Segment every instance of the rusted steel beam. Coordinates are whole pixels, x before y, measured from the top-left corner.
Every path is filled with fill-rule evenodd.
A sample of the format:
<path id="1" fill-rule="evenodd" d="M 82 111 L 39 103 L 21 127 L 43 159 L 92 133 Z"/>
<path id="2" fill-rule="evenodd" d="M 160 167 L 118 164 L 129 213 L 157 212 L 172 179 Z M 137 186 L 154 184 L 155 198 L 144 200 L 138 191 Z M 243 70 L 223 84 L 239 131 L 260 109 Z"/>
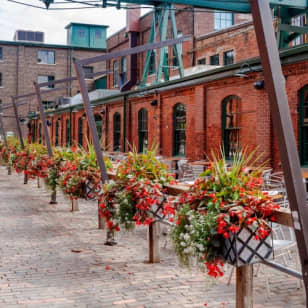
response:
<path id="1" fill-rule="evenodd" d="M 89 126 L 92 138 L 93 144 L 96 154 L 98 165 L 100 169 L 101 177 L 102 182 L 104 183 L 108 181 L 108 177 L 106 167 L 104 161 L 103 155 L 96 127 L 93 111 L 91 107 L 90 100 L 85 80 L 85 74 L 83 68 L 83 66 L 78 60 L 74 59 L 74 64 L 79 84 L 84 106 L 87 116 Z"/>
<path id="2" fill-rule="evenodd" d="M 76 78 L 78 77 L 70 77 L 72 78 L 67 78 L 55 80 L 50 81 L 42 83 L 39 83 L 38 85 L 40 88 L 45 87 L 52 85 L 64 83 L 71 81 L 79 80 Z M 104 70 L 106 71 L 97 72 L 93 73 L 89 73 L 88 76 L 90 77 L 94 77 L 106 74 L 109 74 L 113 71 L 109 70 Z"/>
<path id="3" fill-rule="evenodd" d="M 13 96 L 12 98 L 12 104 L 14 111 L 17 127 L 18 134 L 22 150 L 23 148 L 24 150 L 24 144 L 21 128 L 19 119 L 18 110 L 15 98 Z"/>
<path id="4" fill-rule="evenodd" d="M 43 125 L 44 135 L 49 157 L 52 157 L 53 155 L 50 139 L 48 131 L 47 123 L 45 114 L 44 109 L 44 105 L 43 107 L 42 101 L 40 89 L 37 83 L 35 81 L 34 83 L 35 90 L 36 92 L 38 105 L 39 107 L 40 117 Z"/>
<path id="5" fill-rule="evenodd" d="M 83 60 L 78 60 L 79 65 L 81 65 L 81 66 L 99 62 L 110 60 L 112 59 L 130 55 L 143 52 L 154 49 L 158 49 L 164 47 L 181 43 L 187 41 L 191 39 L 191 35 L 185 35 L 185 36 L 174 39 L 163 41 L 158 42 L 150 44 L 147 44 L 124 50 L 106 54 L 90 58 L 82 59 Z"/>
<path id="6" fill-rule="evenodd" d="M 251 8 L 258 46 L 260 53 L 260 57 L 264 72 L 265 85 L 269 96 L 270 106 L 273 125 L 275 134 L 277 138 L 282 165 L 293 221 L 302 267 L 305 286 L 307 307 L 308 307 L 308 215 L 308 208 L 306 200 L 307 194 L 303 182 L 298 154 L 290 113 L 285 85 L 285 79 L 282 72 L 281 64 L 278 49 L 276 44 L 275 33 L 273 26 L 271 11 L 267 0 L 250 0 Z"/>

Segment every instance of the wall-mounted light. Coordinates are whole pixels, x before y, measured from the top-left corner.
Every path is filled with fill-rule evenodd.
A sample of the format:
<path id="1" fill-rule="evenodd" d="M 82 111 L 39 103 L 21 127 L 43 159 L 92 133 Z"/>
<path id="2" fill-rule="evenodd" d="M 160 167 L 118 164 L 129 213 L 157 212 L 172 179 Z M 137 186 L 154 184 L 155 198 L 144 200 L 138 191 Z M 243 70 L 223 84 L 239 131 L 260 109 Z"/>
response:
<path id="1" fill-rule="evenodd" d="M 47 126 L 51 126 L 52 124 L 48 119 L 46 122 Z"/>
<path id="2" fill-rule="evenodd" d="M 56 120 L 60 121 L 61 119 L 61 117 L 57 117 L 59 118 Z"/>
<path id="3" fill-rule="evenodd" d="M 254 70 L 250 67 L 249 63 L 243 63 L 240 68 L 240 70 L 236 73 L 233 75 L 236 77 L 244 78 L 244 79 L 248 78 L 248 77 L 247 73 L 254 72 Z"/>
<path id="4" fill-rule="evenodd" d="M 83 113 L 82 115 L 82 119 L 85 119 L 86 117 L 86 113 Z"/>
<path id="5" fill-rule="evenodd" d="M 100 111 L 100 114 L 104 115 L 105 114 L 105 110 L 104 109 Z"/>
<path id="6" fill-rule="evenodd" d="M 154 100 L 153 101 L 152 100 L 150 104 L 152 105 L 150 106 L 157 106 L 158 104 L 158 100 Z"/>
<path id="7" fill-rule="evenodd" d="M 264 80 L 260 80 L 255 82 L 254 83 L 254 88 L 258 90 L 260 90 L 264 89 L 264 84 L 265 86 Z"/>

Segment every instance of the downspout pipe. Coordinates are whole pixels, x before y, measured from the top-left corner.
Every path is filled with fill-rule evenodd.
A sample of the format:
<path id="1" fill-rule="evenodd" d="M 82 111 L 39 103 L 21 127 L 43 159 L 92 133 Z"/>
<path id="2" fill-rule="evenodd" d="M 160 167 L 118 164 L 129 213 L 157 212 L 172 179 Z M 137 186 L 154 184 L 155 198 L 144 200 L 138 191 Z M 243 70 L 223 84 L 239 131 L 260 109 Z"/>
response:
<path id="1" fill-rule="evenodd" d="M 138 67 L 137 62 L 137 54 L 132 54 L 134 55 L 130 55 L 130 62 L 129 79 L 120 89 L 121 92 L 132 90 L 130 89 L 135 86 L 137 82 Z M 129 48 L 132 48 L 137 46 L 137 42 L 138 32 L 132 31 L 130 32 L 129 33 Z"/>

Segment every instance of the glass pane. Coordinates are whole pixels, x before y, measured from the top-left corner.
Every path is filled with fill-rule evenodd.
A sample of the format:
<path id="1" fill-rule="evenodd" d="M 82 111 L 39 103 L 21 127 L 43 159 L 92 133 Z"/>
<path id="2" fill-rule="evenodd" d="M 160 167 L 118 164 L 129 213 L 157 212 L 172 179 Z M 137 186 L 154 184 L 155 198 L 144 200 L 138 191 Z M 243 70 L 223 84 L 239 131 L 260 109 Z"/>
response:
<path id="1" fill-rule="evenodd" d="M 185 156 L 186 150 L 186 109 L 185 105 L 181 104 L 175 105 L 174 112 L 174 155 L 178 155 Z"/>

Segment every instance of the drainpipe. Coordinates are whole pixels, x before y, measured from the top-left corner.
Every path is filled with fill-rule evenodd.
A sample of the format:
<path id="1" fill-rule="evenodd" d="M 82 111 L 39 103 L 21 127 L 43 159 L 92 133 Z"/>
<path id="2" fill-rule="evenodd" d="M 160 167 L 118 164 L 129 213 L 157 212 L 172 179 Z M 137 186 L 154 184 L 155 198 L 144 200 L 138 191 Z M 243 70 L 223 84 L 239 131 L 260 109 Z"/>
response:
<path id="1" fill-rule="evenodd" d="M 130 55 L 130 61 L 129 80 L 121 87 L 120 91 L 122 92 L 130 90 L 132 87 L 136 85 L 137 81 L 137 74 L 138 70 L 137 59 L 137 54 L 132 54 L 134 55 Z M 129 37 L 129 48 L 132 48 L 137 46 L 137 40 L 138 32 L 132 31 L 128 33 Z"/>

